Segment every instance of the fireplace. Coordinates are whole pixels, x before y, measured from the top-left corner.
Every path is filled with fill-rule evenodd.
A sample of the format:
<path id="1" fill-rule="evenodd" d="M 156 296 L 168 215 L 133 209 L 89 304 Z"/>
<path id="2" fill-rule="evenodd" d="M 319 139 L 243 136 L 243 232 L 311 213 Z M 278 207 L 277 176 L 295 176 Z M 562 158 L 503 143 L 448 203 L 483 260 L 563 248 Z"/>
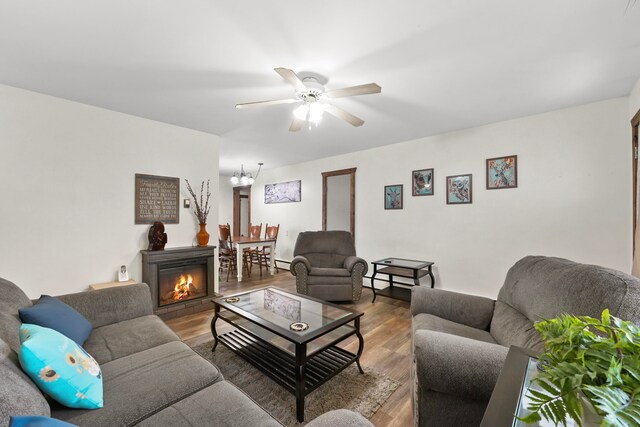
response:
<path id="1" fill-rule="evenodd" d="M 212 308 L 211 298 L 215 296 L 214 289 L 215 265 L 215 247 L 202 247 L 170 248 L 160 251 L 142 251 L 143 281 L 149 285 L 151 291 L 154 313 L 165 319 L 172 318 Z"/>
<path id="2" fill-rule="evenodd" d="M 160 307 L 203 297 L 207 297 L 207 288 L 206 259 L 204 260 L 194 260 L 182 261 L 175 263 L 167 263 L 161 266 L 159 273 L 159 277 L 158 306 Z"/>

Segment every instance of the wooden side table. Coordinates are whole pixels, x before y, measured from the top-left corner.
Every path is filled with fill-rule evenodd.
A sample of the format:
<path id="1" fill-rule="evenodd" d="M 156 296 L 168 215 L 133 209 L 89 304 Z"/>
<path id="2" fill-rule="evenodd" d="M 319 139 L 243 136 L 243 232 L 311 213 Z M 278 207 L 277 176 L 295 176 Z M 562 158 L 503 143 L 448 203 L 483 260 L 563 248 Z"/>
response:
<path id="1" fill-rule="evenodd" d="M 130 285 L 138 283 L 138 282 L 132 279 L 130 279 L 130 280 L 122 282 L 117 281 L 90 285 L 89 289 L 93 291 L 103 289 L 115 287 L 124 286 Z"/>
<path id="2" fill-rule="evenodd" d="M 413 279 L 414 285 L 402 283 L 408 286 L 420 286 L 420 278 L 428 275 L 431 280 L 431 287 L 433 288 L 435 284 L 435 278 L 432 271 L 433 262 L 395 258 L 387 258 L 372 262 L 374 269 L 371 279 L 371 286 L 373 293 L 373 298 L 372 303 L 375 302 L 376 296 L 379 295 L 406 301 L 411 301 L 411 293 L 409 289 L 394 287 L 393 277 L 395 276 Z M 390 286 L 381 290 L 376 291 L 374 284 L 375 276 L 380 273 L 388 275 Z"/>
<path id="3" fill-rule="evenodd" d="M 518 413 L 521 408 L 522 391 L 527 387 L 526 380 L 528 366 L 531 358 L 536 358 L 537 354 L 527 349 L 515 346 L 510 346 L 505 362 L 497 381 L 481 423 L 481 427 L 511 427 L 515 426 L 520 427 L 526 425 L 519 421 L 514 422 L 514 414 Z"/>

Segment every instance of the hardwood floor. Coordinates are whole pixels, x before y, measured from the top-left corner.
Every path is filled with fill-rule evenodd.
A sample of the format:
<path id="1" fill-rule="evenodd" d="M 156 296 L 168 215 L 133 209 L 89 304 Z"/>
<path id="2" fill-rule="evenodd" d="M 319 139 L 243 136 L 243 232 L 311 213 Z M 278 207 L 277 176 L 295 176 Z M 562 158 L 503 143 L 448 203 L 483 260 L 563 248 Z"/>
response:
<path id="1" fill-rule="evenodd" d="M 408 302 L 378 296 L 375 303 L 371 304 L 372 296 L 371 288 L 364 288 L 362 297 L 358 303 L 342 305 L 354 308 L 365 313 L 361 321 L 361 330 L 364 337 L 365 345 L 361 360 L 362 366 L 368 366 L 398 381 L 401 385 L 372 417 L 371 422 L 377 426 L 413 426 L 409 372 L 411 348 L 411 319 Z M 210 310 L 166 321 L 167 325 L 189 344 L 194 345 L 211 339 L 210 322 L 214 312 Z M 255 270 L 252 278 L 239 283 L 235 280 L 220 283 L 220 291 L 226 295 L 267 286 L 274 286 L 295 292 L 295 277 L 288 271 L 280 269 L 280 273 L 272 277 L 267 275 L 261 280 Z M 343 347 L 350 351 L 357 352 L 357 340 L 352 338 L 345 341 Z M 218 332 L 222 333 L 226 331 L 223 326 Z M 365 286 L 369 283 L 365 278 Z"/>

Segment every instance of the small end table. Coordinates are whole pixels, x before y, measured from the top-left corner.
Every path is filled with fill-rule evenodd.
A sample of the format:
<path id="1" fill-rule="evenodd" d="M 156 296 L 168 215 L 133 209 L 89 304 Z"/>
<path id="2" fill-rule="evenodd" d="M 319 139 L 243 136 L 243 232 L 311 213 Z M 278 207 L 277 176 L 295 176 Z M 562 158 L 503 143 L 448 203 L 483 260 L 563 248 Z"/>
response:
<path id="1" fill-rule="evenodd" d="M 480 427 L 520 427 L 526 424 L 514 419 L 514 413 L 521 417 L 527 414 L 522 405 L 522 398 L 537 368 L 531 369 L 531 361 L 537 359 L 537 354 L 530 350 L 512 345 L 509 350 L 503 367 L 499 376 L 482 420 Z"/>
<path id="2" fill-rule="evenodd" d="M 393 276 L 409 278 L 413 279 L 414 285 L 402 283 L 403 285 L 412 286 L 420 286 L 420 278 L 429 275 L 431 282 L 431 289 L 435 284 L 435 279 L 432 270 L 433 262 L 395 258 L 386 258 L 384 259 L 372 262 L 374 270 L 371 279 L 371 286 L 373 293 L 373 298 L 372 303 L 375 302 L 376 296 L 379 295 L 406 301 L 411 301 L 411 293 L 409 289 L 394 287 Z M 389 275 L 389 287 L 376 291 L 374 284 L 374 279 L 378 273 Z"/>

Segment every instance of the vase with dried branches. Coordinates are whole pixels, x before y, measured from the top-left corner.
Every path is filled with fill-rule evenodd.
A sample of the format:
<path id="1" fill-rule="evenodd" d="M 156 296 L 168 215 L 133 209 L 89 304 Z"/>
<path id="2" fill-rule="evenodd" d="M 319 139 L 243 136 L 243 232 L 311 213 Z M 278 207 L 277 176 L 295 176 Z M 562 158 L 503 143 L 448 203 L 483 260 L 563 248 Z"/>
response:
<path id="1" fill-rule="evenodd" d="M 210 191 L 210 183 L 207 179 L 206 186 L 206 199 L 205 196 L 205 181 L 201 183 L 200 197 L 197 197 L 188 180 L 185 178 L 187 189 L 191 196 L 194 202 L 195 208 L 194 212 L 199 222 L 200 230 L 197 234 L 198 247 L 206 247 L 208 243 L 210 235 L 206 230 L 206 223 L 210 208 L 209 203 L 211 194 Z"/>

